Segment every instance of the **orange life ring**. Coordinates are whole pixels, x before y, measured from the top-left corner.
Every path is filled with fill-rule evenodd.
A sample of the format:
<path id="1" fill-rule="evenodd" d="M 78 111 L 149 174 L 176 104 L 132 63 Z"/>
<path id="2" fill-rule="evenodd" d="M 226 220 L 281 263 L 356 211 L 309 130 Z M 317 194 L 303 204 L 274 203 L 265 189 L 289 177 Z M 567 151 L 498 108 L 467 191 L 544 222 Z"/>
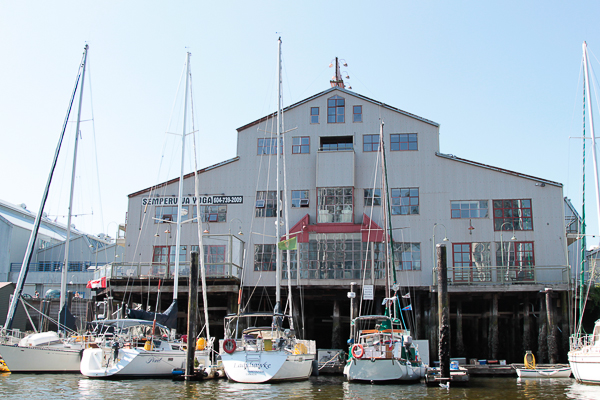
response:
<path id="1" fill-rule="evenodd" d="M 236 347 L 236 343 L 234 339 L 228 338 L 223 343 L 223 348 L 226 353 L 231 354 L 235 351 Z"/>
<path id="2" fill-rule="evenodd" d="M 355 358 L 359 359 L 363 357 L 365 352 L 363 346 L 360 344 L 355 344 L 352 346 L 351 353 L 354 358 Z"/>

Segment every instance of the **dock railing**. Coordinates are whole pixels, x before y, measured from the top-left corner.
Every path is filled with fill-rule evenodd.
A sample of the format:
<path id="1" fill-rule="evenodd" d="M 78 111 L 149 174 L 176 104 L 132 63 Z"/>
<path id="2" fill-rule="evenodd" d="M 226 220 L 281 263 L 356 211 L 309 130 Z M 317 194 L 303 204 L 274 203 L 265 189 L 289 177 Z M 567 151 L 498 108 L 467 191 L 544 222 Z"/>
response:
<path id="1" fill-rule="evenodd" d="M 464 267 L 448 266 L 447 270 L 448 278 L 448 285 L 454 286 L 463 285 L 483 286 L 488 285 L 511 285 L 542 284 L 569 284 L 569 270 L 568 266 L 562 265 L 554 266 L 478 266 Z M 433 285 L 437 285 L 437 271 L 435 268 L 432 273 L 432 281 Z"/>

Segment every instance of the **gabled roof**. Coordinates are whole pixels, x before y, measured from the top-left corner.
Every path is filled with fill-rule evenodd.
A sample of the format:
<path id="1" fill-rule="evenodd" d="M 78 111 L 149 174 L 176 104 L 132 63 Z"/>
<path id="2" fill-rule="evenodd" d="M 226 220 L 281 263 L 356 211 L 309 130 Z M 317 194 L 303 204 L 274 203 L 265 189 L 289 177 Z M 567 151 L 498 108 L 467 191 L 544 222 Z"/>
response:
<path id="1" fill-rule="evenodd" d="M 327 95 L 335 91 L 340 91 L 347 95 L 353 96 L 387 109 L 393 111 L 397 112 L 409 117 L 416 119 L 434 126 L 439 127 L 438 123 L 432 121 L 407 112 L 397 108 L 369 98 L 351 91 L 336 86 L 328 89 L 291 105 L 286 107 L 282 110 L 284 113 L 303 104 L 311 101 L 319 97 Z M 267 120 L 271 118 L 275 118 L 278 112 L 275 112 L 236 129 L 239 132 Z"/>
<path id="2" fill-rule="evenodd" d="M 147 193 L 160 188 L 179 181 L 179 177 L 170 180 L 141 190 L 128 195 L 129 198 L 135 197 L 142 194 Z M 239 160 L 241 158 L 238 156 L 221 162 L 196 171 L 200 174 L 211 170 L 234 162 Z M 184 176 L 184 180 L 189 177 L 194 176 L 194 171 L 185 175 Z"/>
<path id="3" fill-rule="evenodd" d="M 564 186 L 560 183 L 536 177 L 501 168 L 495 167 L 485 164 L 457 157 L 455 155 L 436 152 L 436 156 L 463 163 L 487 169 L 511 175 L 536 181 L 543 185 L 548 184 L 559 187 L 563 187 Z"/>

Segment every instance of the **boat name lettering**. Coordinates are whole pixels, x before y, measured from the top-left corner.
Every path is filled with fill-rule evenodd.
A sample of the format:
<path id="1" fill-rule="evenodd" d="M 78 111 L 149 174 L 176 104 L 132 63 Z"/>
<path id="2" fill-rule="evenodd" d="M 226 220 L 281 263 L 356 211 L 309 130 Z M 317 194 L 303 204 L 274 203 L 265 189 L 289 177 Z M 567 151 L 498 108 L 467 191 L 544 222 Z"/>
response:
<path id="1" fill-rule="evenodd" d="M 182 197 L 182 205 L 199 204 L 243 204 L 243 196 L 234 196 L 216 195 L 214 196 L 198 196 L 200 197 L 190 196 Z M 178 198 L 173 196 L 159 196 L 157 197 L 150 197 L 142 198 L 142 206 L 150 206 L 154 205 L 159 206 L 173 206 L 178 205 Z"/>
<path id="2" fill-rule="evenodd" d="M 161 357 L 157 357 L 151 356 L 153 357 L 149 357 L 146 361 L 147 364 L 152 363 L 159 363 L 163 360 L 162 359 Z"/>
<path id="3" fill-rule="evenodd" d="M 241 363 L 236 363 L 234 364 L 234 368 L 238 368 L 247 369 L 250 367 L 259 369 L 266 370 L 270 369 L 271 365 L 271 364 L 267 362 L 261 363 L 251 363 L 239 362 Z"/>

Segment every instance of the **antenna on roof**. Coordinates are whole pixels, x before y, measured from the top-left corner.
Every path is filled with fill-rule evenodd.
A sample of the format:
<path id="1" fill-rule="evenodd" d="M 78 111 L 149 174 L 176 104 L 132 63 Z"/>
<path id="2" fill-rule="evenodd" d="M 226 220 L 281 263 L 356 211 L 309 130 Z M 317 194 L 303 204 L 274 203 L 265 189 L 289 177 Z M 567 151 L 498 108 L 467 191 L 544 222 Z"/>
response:
<path id="1" fill-rule="evenodd" d="M 348 65 L 346 61 L 342 59 L 340 60 L 336 56 L 335 61 L 335 74 L 330 81 L 331 87 L 338 87 L 345 88 L 345 86 L 340 69 L 340 61 L 345 68 L 346 67 L 349 66 Z M 330 68 L 334 66 L 333 61 L 334 60 L 332 60 L 329 65 Z M 348 74 L 346 72 L 346 78 L 348 79 L 350 78 Z"/>

